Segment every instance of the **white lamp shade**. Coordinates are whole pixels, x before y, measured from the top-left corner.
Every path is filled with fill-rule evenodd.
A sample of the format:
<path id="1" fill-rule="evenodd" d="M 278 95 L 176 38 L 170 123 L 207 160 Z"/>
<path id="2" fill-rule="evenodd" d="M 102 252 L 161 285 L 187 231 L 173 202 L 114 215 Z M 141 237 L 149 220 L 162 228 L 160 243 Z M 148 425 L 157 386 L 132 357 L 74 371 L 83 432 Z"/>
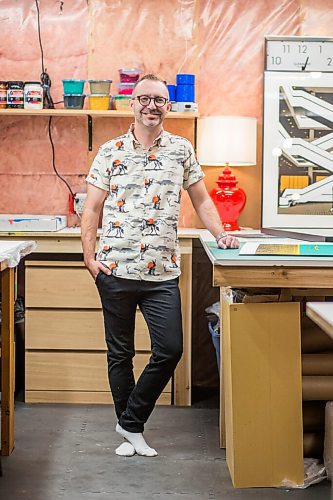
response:
<path id="1" fill-rule="evenodd" d="M 219 166 L 227 164 L 231 166 L 243 166 L 256 164 L 256 143 L 257 123 L 256 118 L 250 117 L 226 116 L 207 116 L 198 119 L 197 132 L 197 152 L 198 160 L 201 165 Z"/>

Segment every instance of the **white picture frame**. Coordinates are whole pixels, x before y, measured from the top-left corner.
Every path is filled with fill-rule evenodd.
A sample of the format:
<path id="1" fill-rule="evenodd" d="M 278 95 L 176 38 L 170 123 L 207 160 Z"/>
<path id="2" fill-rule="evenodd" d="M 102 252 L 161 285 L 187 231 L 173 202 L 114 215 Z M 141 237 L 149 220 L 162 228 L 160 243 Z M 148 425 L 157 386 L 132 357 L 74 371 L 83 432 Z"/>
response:
<path id="1" fill-rule="evenodd" d="M 265 71 L 264 77 L 263 161 L 262 202 L 262 228 L 333 228 L 333 73 L 308 73 L 274 72 Z"/>

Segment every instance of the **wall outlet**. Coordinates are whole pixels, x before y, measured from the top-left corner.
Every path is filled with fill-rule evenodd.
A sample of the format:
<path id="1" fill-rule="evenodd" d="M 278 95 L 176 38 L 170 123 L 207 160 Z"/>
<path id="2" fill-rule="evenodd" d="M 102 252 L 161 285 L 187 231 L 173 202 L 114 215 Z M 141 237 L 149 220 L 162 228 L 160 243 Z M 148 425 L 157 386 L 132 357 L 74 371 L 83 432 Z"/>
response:
<path id="1" fill-rule="evenodd" d="M 83 212 L 85 202 L 87 195 L 86 193 L 76 193 L 74 197 L 74 211 L 79 215 L 81 215 Z"/>

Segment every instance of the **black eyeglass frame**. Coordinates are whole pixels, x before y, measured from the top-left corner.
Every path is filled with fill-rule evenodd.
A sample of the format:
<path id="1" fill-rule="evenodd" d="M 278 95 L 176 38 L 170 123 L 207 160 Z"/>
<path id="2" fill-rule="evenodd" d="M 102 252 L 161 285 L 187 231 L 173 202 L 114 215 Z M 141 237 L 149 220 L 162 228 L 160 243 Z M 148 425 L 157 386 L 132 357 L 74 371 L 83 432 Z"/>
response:
<path id="1" fill-rule="evenodd" d="M 141 96 L 137 96 L 133 99 L 137 99 L 139 102 L 141 106 L 148 106 L 151 102 L 153 100 L 156 107 L 160 108 L 161 107 L 165 106 L 169 101 L 170 100 L 161 96 L 153 97 L 146 95 L 139 95 Z M 141 101 L 141 98 L 147 98 L 148 100 L 149 101 L 145 104 L 144 105 Z M 157 104 L 156 100 L 158 99 L 163 99 L 163 104 Z"/>

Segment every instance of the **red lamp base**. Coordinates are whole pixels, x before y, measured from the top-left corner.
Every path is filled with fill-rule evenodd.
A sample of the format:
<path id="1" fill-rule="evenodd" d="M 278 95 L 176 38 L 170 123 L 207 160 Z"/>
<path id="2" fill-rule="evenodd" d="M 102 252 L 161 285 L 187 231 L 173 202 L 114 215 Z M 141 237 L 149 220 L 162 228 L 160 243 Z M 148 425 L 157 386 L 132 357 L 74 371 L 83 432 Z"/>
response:
<path id="1" fill-rule="evenodd" d="M 240 228 L 237 222 L 239 216 L 245 205 L 246 199 L 246 195 L 243 189 L 236 187 L 237 182 L 236 177 L 232 174 L 230 169 L 226 167 L 218 178 L 217 183 L 218 187 L 213 188 L 210 195 L 218 211 L 225 230 L 228 231 L 239 230 Z"/>

